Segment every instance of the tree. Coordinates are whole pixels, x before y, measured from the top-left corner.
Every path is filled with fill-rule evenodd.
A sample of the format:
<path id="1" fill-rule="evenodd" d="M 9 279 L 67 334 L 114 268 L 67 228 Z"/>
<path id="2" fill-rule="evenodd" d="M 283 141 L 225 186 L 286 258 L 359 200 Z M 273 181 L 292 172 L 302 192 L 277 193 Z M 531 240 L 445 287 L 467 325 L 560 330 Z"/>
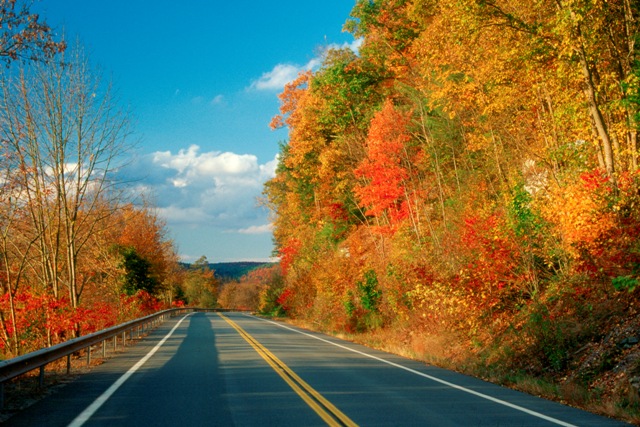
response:
<path id="1" fill-rule="evenodd" d="M 21 202 L 26 209 L 32 223 L 33 237 L 39 248 L 38 274 L 43 286 L 59 298 L 61 288 L 66 288 L 72 306 L 77 307 L 83 291 L 83 285 L 78 276 L 78 259 L 92 236 L 104 222 L 103 216 L 112 214 L 113 210 L 102 210 L 105 204 L 116 208 L 118 196 L 111 174 L 128 147 L 129 121 L 126 113 L 117 109 L 110 87 L 102 84 L 99 75 L 93 73 L 81 49 L 77 48 L 71 54 L 62 56 L 61 61 L 49 64 L 39 63 L 23 68 L 19 74 L 4 75 L 0 105 L 1 136 L 6 143 L 7 155 L 11 161 L 20 186 Z"/>
<path id="2" fill-rule="evenodd" d="M 382 109 L 372 120 L 367 141 L 367 158 L 354 170 L 355 175 L 365 179 L 365 183 L 355 188 L 355 192 L 363 206 L 367 208 L 366 213 L 382 221 L 384 225 L 393 227 L 409 216 L 409 208 L 407 204 L 407 193 L 406 182 L 409 176 L 408 171 L 402 166 L 403 156 L 410 138 L 406 128 L 409 122 L 408 115 L 397 112 L 391 100 L 386 100 Z"/>
<path id="3" fill-rule="evenodd" d="M 122 247 L 118 249 L 122 259 L 122 266 L 124 270 L 124 274 L 122 288 L 127 295 L 134 295 L 140 290 L 145 291 L 151 295 L 155 293 L 159 284 L 156 278 L 151 275 L 151 263 L 146 259 L 139 255 L 133 247 Z"/>
<path id="4" fill-rule="evenodd" d="M 546 71 L 553 71 L 547 77 L 565 79 L 567 83 L 561 90 L 569 88 L 585 102 L 579 107 L 586 110 L 590 119 L 589 139 L 593 139 L 600 165 L 612 179 L 612 186 L 616 186 L 616 172 L 638 169 L 637 125 L 635 117 L 638 110 L 638 104 L 630 101 L 634 91 L 627 90 L 638 85 L 634 70 L 637 65 L 637 54 L 635 48 L 640 29 L 637 23 L 640 11 L 637 3 L 627 0 L 601 1 L 546 1 L 522 3 L 518 8 L 509 2 L 494 0 L 481 2 L 475 12 L 487 30 L 496 33 L 495 28 L 500 28 L 499 33 L 513 37 L 517 34 L 524 35 L 528 41 L 512 45 L 512 53 L 528 59 L 530 64 L 522 69 L 534 68 L 539 85 Z M 570 102 L 575 106 L 575 99 Z"/>
<path id="5" fill-rule="evenodd" d="M 45 22 L 41 21 L 39 16 L 29 10 L 34 1 L 28 0 L 0 0 L 0 58 L 7 64 L 17 59 L 38 60 L 45 60 L 50 59 L 56 54 L 65 50 L 67 44 L 63 41 L 54 41 L 50 28 Z"/>
<path id="6" fill-rule="evenodd" d="M 214 271 L 209 268 L 209 264 L 206 256 L 202 256 L 191 265 L 185 273 L 182 285 L 189 305 L 199 307 L 206 307 L 213 308 L 217 307 L 218 290 L 219 284 L 214 274 Z"/>
<path id="7" fill-rule="evenodd" d="M 16 355 L 20 353 L 20 341 L 18 337 L 17 319 L 16 296 L 20 291 L 24 281 L 24 274 L 33 258 L 31 249 L 36 242 L 29 228 L 29 219 L 26 211 L 20 202 L 21 196 L 19 184 L 12 172 L 8 158 L 4 157 L 2 163 L 2 177 L 0 187 L 0 203 L 2 207 L 0 211 L 0 256 L 1 274 L 0 289 L 7 300 L 8 318 L 4 313 L 0 313 L 0 324 L 4 341 L 7 345 L 9 351 Z"/>
<path id="8" fill-rule="evenodd" d="M 135 248 L 135 252 L 150 263 L 149 269 L 150 273 L 161 286 L 167 282 L 172 271 L 177 263 L 177 256 L 174 251 L 173 242 L 166 235 L 166 224 L 146 201 L 141 207 L 130 204 L 123 205 L 114 216 L 113 220 L 118 230 L 117 240 L 119 245 Z"/>

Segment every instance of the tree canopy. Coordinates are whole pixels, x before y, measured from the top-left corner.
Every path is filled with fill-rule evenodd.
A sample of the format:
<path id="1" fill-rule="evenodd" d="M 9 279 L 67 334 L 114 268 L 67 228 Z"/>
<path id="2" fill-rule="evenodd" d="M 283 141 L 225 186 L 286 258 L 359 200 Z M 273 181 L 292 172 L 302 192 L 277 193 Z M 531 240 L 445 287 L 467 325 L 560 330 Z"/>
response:
<path id="1" fill-rule="evenodd" d="M 570 343 L 553 341 L 531 322 L 552 317 L 568 322 L 587 322 L 585 307 L 605 307 L 618 299 L 621 289 L 633 291 L 640 281 L 638 133 L 640 64 L 635 49 L 640 22 L 638 4 L 627 0 L 593 1 L 358 0 L 344 28 L 363 41 L 357 53 L 344 49 L 329 52 L 319 70 L 301 74 L 281 95 L 281 111 L 272 124 L 289 128 L 288 142 L 282 144 L 278 174 L 266 184 L 264 193 L 274 214 L 276 253 L 280 256 L 283 280 L 271 300 L 290 316 L 306 320 L 325 329 L 351 332 L 408 328 L 418 333 L 454 331 L 482 348 L 503 348 L 524 360 L 533 352 L 559 370 L 567 363 Z"/>

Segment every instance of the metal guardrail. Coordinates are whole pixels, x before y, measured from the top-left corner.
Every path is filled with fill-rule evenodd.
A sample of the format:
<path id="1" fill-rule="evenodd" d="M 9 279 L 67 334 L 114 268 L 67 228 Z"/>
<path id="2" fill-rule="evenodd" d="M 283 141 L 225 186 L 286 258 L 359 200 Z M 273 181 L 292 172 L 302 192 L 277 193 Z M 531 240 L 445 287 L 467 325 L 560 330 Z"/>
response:
<path id="1" fill-rule="evenodd" d="M 44 384 L 44 369 L 46 365 L 57 360 L 67 357 L 67 374 L 71 370 L 71 354 L 87 349 L 87 360 L 90 364 L 92 346 L 102 343 L 103 357 L 107 340 L 114 339 L 114 351 L 117 345 L 117 338 L 122 335 L 122 346 L 126 345 L 126 333 L 130 331 L 130 338 L 133 339 L 133 331 L 137 330 L 139 335 L 141 328 L 143 333 L 147 325 L 155 326 L 170 316 L 191 311 L 200 311 L 200 309 L 186 308 L 175 308 L 166 310 L 84 336 L 79 337 L 47 348 L 42 349 L 0 362 L 0 410 L 4 405 L 4 382 L 36 369 L 40 369 L 40 385 Z"/>

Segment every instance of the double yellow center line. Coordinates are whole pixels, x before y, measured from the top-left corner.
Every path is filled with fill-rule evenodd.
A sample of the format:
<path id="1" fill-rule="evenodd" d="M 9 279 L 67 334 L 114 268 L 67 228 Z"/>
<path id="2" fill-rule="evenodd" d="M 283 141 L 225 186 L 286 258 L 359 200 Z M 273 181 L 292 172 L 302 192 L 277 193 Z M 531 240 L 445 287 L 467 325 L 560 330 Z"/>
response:
<path id="1" fill-rule="evenodd" d="M 355 423 L 302 379 L 286 365 L 266 348 L 234 322 L 219 312 L 218 315 L 234 328 L 283 379 L 329 426 L 341 426 L 358 427 Z"/>

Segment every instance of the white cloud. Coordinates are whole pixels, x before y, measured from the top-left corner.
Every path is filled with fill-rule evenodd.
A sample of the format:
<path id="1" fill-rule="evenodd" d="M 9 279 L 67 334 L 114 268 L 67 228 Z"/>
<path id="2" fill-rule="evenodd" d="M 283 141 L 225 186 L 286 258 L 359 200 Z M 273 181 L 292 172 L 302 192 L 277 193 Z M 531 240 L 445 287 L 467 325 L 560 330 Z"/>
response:
<path id="1" fill-rule="evenodd" d="M 301 72 L 310 70 L 314 71 L 318 69 L 322 63 L 327 51 L 334 49 L 352 49 L 357 55 L 364 39 L 360 38 L 350 43 L 336 44 L 331 44 L 323 48 L 319 56 L 312 59 L 304 65 L 300 65 L 288 63 L 281 63 L 276 65 L 271 71 L 263 73 L 261 77 L 251 83 L 249 89 L 261 91 L 276 90 L 282 90 L 286 84 L 296 79 Z"/>
<path id="2" fill-rule="evenodd" d="M 210 102 L 211 105 L 220 105 L 224 103 L 225 101 L 225 99 L 223 95 L 219 94 L 220 95 L 216 95 Z"/>
<path id="3" fill-rule="evenodd" d="M 246 228 L 240 229 L 239 228 L 238 233 L 243 234 L 262 234 L 271 233 L 273 229 L 273 225 L 271 224 L 263 224 L 265 225 L 254 226 L 250 226 Z"/>
<path id="4" fill-rule="evenodd" d="M 250 89 L 253 89 L 261 91 L 266 90 L 282 90 L 286 84 L 296 79 L 300 73 L 308 70 L 312 70 L 318 67 L 320 63 L 318 59 L 314 58 L 306 64 L 302 66 L 291 64 L 278 64 L 270 71 L 265 73 L 251 84 Z"/>
<path id="5" fill-rule="evenodd" d="M 264 164 L 259 166 L 260 170 L 260 174 L 264 181 L 270 179 L 276 175 L 276 171 L 279 161 L 281 155 L 277 154 L 274 159 Z"/>
<path id="6" fill-rule="evenodd" d="M 363 43 L 364 38 L 359 38 L 351 42 L 345 42 L 341 44 L 330 44 L 325 47 L 322 52 L 322 57 L 329 50 L 336 50 L 349 49 L 353 51 L 354 53 L 358 54 L 359 50 Z"/>
<path id="7" fill-rule="evenodd" d="M 202 152 L 198 146 L 193 145 L 186 149 L 180 149 L 176 154 L 170 151 L 156 152 L 140 159 L 121 173 L 125 179 L 139 183 L 133 190 L 141 194 L 151 192 L 159 213 L 170 225 L 197 226 L 205 225 L 236 233 L 251 234 L 266 233 L 264 226 L 253 226 L 268 222 L 266 209 L 257 207 L 257 198 L 261 196 L 263 185 L 265 181 L 274 177 L 278 161 L 277 155 L 273 160 L 260 164 L 256 155 L 214 151 Z"/>
<path id="8" fill-rule="evenodd" d="M 182 186 L 186 183 L 199 181 L 205 177 L 209 177 L 220 180 L 225 179 L 233 179 L 234 176 L 240 178 L 253 175 L 251 174 L 261 171 L 256 156 L 248 154 L 237 154 L 229 152 L 215 152 L 199 153 L 200 147 L 196 145 L 192 145 L 187 149 L 180 149 L 177 154 L 173 154 L 169 151 L 161 152 L 157 152 L 153 154 L 153 163 L 164 168 L 174 171 Z"/>

